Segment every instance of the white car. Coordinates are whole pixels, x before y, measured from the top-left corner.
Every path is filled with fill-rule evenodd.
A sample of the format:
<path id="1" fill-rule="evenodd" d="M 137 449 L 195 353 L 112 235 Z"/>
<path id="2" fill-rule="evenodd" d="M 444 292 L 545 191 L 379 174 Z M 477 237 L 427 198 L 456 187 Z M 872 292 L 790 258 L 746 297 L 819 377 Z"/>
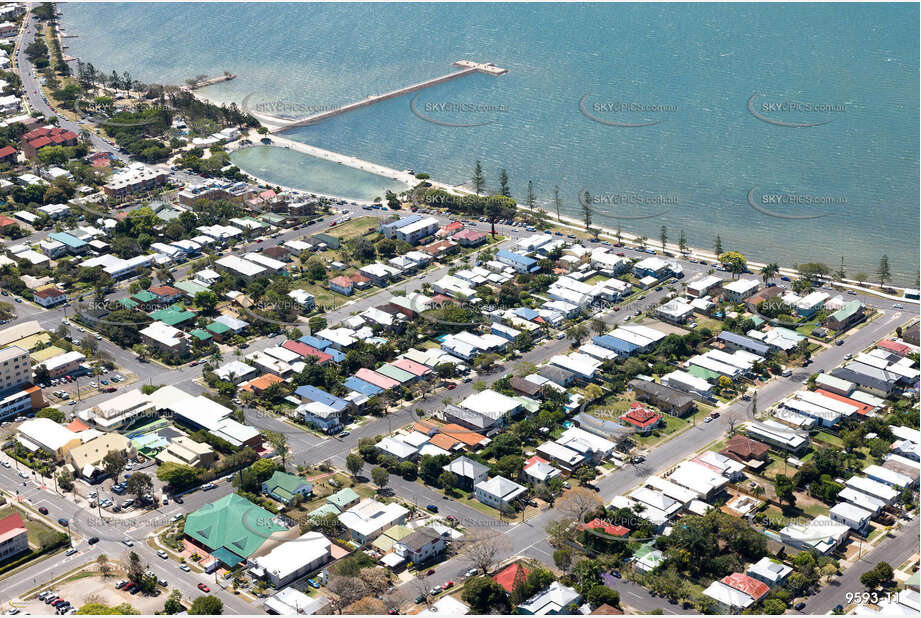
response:
<path id="1" fill-rule="evenodd" d="M 165 551 L 161 550 L 159 550 L 158 549 L 157 554 L 161 559 L 168 559 L 168 555 Z"/>

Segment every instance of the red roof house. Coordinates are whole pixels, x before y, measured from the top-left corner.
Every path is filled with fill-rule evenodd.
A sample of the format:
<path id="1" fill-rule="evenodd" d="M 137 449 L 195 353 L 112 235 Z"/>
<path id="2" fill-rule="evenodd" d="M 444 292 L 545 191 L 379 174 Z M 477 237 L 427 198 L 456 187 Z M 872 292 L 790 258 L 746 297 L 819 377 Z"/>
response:
<path id="1" fill-rule="evenodd" d="M 769 588 L 766 584 L 755 579 L 743 573 L 732 573 L 721 580 L 722 583 L 731 587 L 752 597 L 755 601 L 759 600 L 769 592 Z"/>
<path id="2" fill-rule="evenodd" d="M 648 409 L 637 402 L 633 402 L 628 412 L 620 417 L 620 419 L 642 430 L 647 431 L 658 425 L 662 419 L 662 415 Z"/>
<path id="3" fill-rule="evenodd" d="M 314 347 L 298 341 L 288 340 L 281 345 L 281 347 L 294 352 L 304 357 L 312 357 L 316 359 L 317 363 L 322 365 L 332 360 L 332 356 Z"/>
<path id="4" fill-rule="evenodd" d="M 878 343 L 877 347 L 893 353 L 899 356 L 904 357 L 911 353 L 912 349 L 910 346 L 890 340 L 883 340 Z M 0 153 L 2 153 L 1 149 Z"/>
<path id="5" fill-rule="evenodd" d="M 589 522 L 579 525 L 579 530 L 596 530 L 611 536 L 622 537 L 628 535 L 631 531 L 627 528 L 619 525 L 615 525 L 597 518 L 596 518 Z"/>
<path id="6" fill-rule="evenodd" d="M 18 151 L 14 147 L 10 146 L 6 146 L 0 149 L 0 161 L 11 162 L 15 161 L 16 155 Z"/>
<path id="7" fill-rule="evenodd" d="M 492 577 L 507 593 L 511 594 L 514 590 L 516 577 L 524 579 L 530 574 L 530 569 L 519 563 L 515 563 L 508 566 Z M 519 572 L 522 574 L 519 577 Z"/>

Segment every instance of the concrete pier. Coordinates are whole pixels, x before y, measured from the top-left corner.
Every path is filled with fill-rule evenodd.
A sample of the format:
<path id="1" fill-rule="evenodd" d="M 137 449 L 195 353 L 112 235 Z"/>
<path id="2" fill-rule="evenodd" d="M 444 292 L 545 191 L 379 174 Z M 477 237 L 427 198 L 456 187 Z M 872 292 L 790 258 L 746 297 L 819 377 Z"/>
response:
<path id="1" fill-rule="evenodd" d="M 459 60 L 452 64 L 461 70 L 438 77 L 420 82 L 378 95 L 372 95 L 362 100 L 330 110 L 311 115 L 301 119 L 293 120 L 281 118 L 264 114 L 252 114 L 269 127 L 271 133 L 279 133 L 297 127 L 311 125 L 333 117 L 383 101 L 394 98 L 475 73 L 481 73 L 494 76 L 504 75 L 509 70 L 495 66 L 491 63 L 477 63 L 466 60 Z"/>
<path id="2" fill-rule="evenodd" d="M 184 87 L 188 90 L 195 90 L 200 89 L 223 82 L 232 80 L 238 77 L 234 74 L 226 73 L 221 75 L 204 79 L 191 85 Z"/>

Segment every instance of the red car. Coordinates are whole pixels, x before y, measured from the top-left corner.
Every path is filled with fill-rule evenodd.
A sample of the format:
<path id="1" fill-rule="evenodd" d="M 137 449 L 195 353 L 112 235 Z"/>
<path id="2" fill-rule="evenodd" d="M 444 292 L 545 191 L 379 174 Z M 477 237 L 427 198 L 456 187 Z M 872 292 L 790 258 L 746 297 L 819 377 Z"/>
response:
<path id="1" fill-rule="evenodd" d="M 446 385 L 447 390 L 452 390 L 456 389 L 457 385 L 453 383 Z"/>
<path id="2" fill-rule="evenodd" d="M 207 593 L 210 592 L 210 588 L 206 585 L 200 582 L 197 586 L 200 590 Z"/>
<path id="3" fill-rule="evenodd" d="M 451 588 L 454 584 L 454 582 L 449 580 L 443 584 L 442 588 L 446 590 Z"/>
<path id="4" fill-rule="evenodd" d="M 428 569 L 430 570 L 426 571 L 426 576 L 429 576 L 434 574 L 435 572 L 435 570 L 433 569 Z"/>

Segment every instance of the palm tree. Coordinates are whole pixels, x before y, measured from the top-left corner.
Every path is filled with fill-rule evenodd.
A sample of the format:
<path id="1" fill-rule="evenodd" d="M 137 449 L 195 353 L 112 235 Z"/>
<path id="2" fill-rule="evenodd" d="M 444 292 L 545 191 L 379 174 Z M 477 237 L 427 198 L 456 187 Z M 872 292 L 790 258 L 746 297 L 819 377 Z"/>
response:
<path id="1" fill-rule="evenodd" d="M 779 273 L 779 265 L 775 263 L 767 263 L 760 271 L 761 275 L 764 283 L 767 284 L 770 280 Z"/>

